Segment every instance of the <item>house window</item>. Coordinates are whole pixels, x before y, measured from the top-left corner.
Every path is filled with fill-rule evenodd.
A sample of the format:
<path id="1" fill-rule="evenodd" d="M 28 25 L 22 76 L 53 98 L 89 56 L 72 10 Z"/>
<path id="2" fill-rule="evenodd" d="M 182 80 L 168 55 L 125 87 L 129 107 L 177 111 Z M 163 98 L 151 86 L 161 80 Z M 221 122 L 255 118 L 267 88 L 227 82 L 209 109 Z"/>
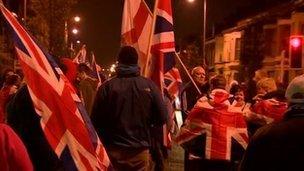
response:
<path id="1" fill-rule="evenodd" d="M 241 38 L 237 38 L 235 42 L 235 60 L 239 60 L 240 59 L 241 51 Z"/>
<path id="2" fill-rule="evenodd" d="M 278 30 L 274 29 L 266 29 L 264 30 L 265 46 L 265 55 L 269 56 L 270 57 L 274 57 L 276 54 L 276 31 Z"/>

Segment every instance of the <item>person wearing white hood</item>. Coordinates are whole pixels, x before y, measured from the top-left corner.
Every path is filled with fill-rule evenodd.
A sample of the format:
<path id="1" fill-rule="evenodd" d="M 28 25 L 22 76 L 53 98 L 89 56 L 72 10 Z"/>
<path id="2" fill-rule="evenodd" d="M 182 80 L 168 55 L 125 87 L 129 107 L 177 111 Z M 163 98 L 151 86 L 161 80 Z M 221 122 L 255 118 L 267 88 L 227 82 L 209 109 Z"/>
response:
<path id="1" fill-rule="evenodd" d="M 303 166 L 304 156 L 304 74 L 293 79 L 287 88 L 285 96 L 286 96 L 288 103 L 288 109 L 284 116 L 283 120 L 279 122 L 267 125 L 259 129 L 254 135 L 251 140 L 243 157 L 239 170 L 243 171 L 270 170 L 304 170 L 304 164 Z"/>

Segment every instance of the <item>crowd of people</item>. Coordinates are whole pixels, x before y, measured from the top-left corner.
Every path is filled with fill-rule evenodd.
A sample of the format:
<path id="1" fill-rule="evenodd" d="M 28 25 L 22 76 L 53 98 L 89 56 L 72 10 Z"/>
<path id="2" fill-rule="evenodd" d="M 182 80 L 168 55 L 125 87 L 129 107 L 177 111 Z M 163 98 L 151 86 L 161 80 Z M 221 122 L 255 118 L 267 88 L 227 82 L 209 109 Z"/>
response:
<path id="1" fill-rule="evenodd" d="M 61 59 L 60 66 L 73 87 L 80 97 L 105 148 L 114 169 L 119 171 L 138 170 L 165 170 L 164 161 L 168 154 L 168 149 L 163 143 L 166 134 L 164 130 L 178 130 L 172 136 L 173 142 L 183 147 L 185 152 L 184 169 L 188 171 L 202 170 L 211 171 L 251 170 L 291 170 L 304 167 L 300 165 L 303 160 L 304 152 L 302 148 L 304 144 L 304 103 L 304 75 L 298 76 L 285 88 L 277 83 L 261 70 L 257 71 L 254 79 L 256 87 L 256 96 L 249 97 L 249 90 L 246 83 L 242 83 L 235 80 L 228 83 L 223 75 L 212 72 L 201 66 L 194 67 L 190 72 L 193 81 L 183 83 L 180 89 L 179 97 L 183 119 L 183 125 L 179 128 L 175 117 L 170 117 L 172 113 L 167 109 L 174 107 L 172 100 L 164 97 L 167 93 L 162 93 L 153 81 L 140 75 L 140 68 L 138 64 L 138 54 L 134 48 L 127 46 L 121 48 L 117 58 L 118 62 L 115 76 L 103 82 L 99 88 L 98 79 L 92 77 L 92 69 L 85 64 L 75 64 L 72 60 L 65 58 Z M 2 72 L 0 96 L 0 170 L 39 170 L 43 171 L 64 170 L 69 170 L 56 155 L 48 143 L 40 125 L 40 117 L 34 109 L 26 82 L 21 73 L 17 73 L 10 69 L 6 69 Z"/>

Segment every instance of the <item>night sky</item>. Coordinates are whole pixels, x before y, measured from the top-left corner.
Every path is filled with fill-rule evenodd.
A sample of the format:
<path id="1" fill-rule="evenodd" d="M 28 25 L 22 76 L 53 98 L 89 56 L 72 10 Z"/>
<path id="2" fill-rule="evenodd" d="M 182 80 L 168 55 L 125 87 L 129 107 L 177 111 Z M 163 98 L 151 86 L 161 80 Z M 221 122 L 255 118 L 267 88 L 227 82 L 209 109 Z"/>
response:
<path id="1" fill-rule="evenodd" d="M 81 23 L 81 39 L 86 43 L 88 48 L 94 52 L 98 62 L 101 66 L 106 67 L 114 62 L 120 46 L 120 34 L 123 5 L 123 0 L 88 0 L 80 2 L 76 10 L 80 14 L 83 19 Z M 194 3 L 190 4 L 184 0 L 172 0 L 174 14 L 173 15 L 174 19 L 175 35 L 177 43 L 186 37 L 193 34 L 198 36 L 201 34 L 203 19 L 203 0 L 196 0 Z M 256 3 L 265 3 L 275 0 L 207 0 L 207 26 L 210 30 L 214 23 L 227 22 L 227 18 L 232 14 L 237 15 L 242 15 L 238 10 L 247 8 L 251 8 L 251 6 L 257 6 Z M 149 6 L 153 7 L 153 0 L 146 0 Z"/>

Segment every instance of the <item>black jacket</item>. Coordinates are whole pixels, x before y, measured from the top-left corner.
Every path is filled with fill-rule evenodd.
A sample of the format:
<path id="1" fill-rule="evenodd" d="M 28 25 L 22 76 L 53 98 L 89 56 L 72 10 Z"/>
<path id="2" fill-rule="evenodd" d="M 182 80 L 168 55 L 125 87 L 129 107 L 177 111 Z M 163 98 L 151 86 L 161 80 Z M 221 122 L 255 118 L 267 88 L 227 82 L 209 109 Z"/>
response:
<path id="1" fill-rule="evenodd" d="M 285 118 L 281 122 L 267 125 L 261 128 L 255 133 L 250 142 L 248 146 L 242 161 L 241 164 L 240 170 L 249 171 L 265 170 L 269 171 L 276 170 L 304 170 L 304 164 L 303 166 L 304 158 L 304 109 L 292 109 L 285 114 Z"/>
<path id="2" fill-rule="evenodd" d="M 117 77 L 107 81 L 100 87 L 97 93 L 93 107 L 91 116 L 93 124 L 105 146 L 113 146 L 137 148 L 148 148 L 150 145 L 150 133 L 149 133 L 151 126 L 161 126 L 167 121 L 167 111 L 159 90 L 152 81 L 141 76 L 137 73 L 118 73 Z"/>
<path id="3" fill-rule="evenodd" d="M 193 108 L 196 103 L 198 99 L 205 95 L 207 95 L 208 91 L 209 91 L 210 85 L 207 83 L 202 86 L 199 86 L 198 84 L 200 90 L 202 94 L 200 94 L 198 93 L 196 88 L 192 82 L 191 81 L 184 85 L 181 91 L 181 100 L 184 100 L 183 97 L 185 94 L 186 92 L 186 101 L 187 106 L 183 106 L 184 104 L 184 102 L 180 103 L 182 104 L 182 109 L 185 111 L 189 111 Z"/>
<path id="4" fill-rule="evenodd" d="M 21 139 L 25 145 L 27 149 L 29 154 L 35 170 L 40 171 L 51 171 L 64 170 L 62 162 L 58 158 L 46 139 L 40 125 L 40 119 L 39 115 L 35 111 L 33 105 L 27 86 L 25 85 L 21 87 L 8 105 L 7 109 L 8 117 L 8 124 L 11 126 Z"/>

